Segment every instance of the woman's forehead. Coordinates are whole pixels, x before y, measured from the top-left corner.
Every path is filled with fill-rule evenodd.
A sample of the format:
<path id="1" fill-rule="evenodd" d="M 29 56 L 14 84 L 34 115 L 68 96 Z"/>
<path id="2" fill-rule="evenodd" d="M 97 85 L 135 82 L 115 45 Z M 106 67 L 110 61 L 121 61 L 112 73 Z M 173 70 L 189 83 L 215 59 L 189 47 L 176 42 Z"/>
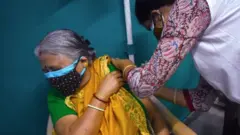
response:
<path id="1" fill-rule="evenodd" d="M 47 54 L 42 54 L 39 58 L 40 62 L 42 67 L 64 67 L 70 65 L 73 61 L 69 58 L 63 55 L 59 55 Z"/>

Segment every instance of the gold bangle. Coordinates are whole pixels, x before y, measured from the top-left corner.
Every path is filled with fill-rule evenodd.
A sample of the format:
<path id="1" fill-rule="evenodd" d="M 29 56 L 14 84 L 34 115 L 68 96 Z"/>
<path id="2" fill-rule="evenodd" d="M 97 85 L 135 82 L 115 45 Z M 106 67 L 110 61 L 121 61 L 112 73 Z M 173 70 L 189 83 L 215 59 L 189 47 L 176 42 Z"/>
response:
<path id="1" fill-rule="evenodd" d="M 177 89 L 174 89 L 174 92 L 173 103 L 176 104 L 177 93 Z"/>
<path id="2" fill-rule="evenodd" d="M 129 65 L 125 67 L 123 71 L 123 76 L 125 76 L 125 73 L 128 68 L 133 67 L 137 67 L 134 65 Z"/>
<path id="3" fill-rule="evenodd" d="M 88 107 L 92 108 L 96 110 L 104 112 L 105 110 L 92 105 L 88 104 Z"/>

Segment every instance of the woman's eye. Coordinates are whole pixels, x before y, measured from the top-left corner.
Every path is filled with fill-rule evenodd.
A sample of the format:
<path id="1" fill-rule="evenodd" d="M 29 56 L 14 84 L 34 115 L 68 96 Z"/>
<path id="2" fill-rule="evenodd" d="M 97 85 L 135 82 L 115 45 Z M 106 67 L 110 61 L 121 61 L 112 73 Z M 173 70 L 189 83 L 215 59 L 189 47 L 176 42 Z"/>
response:
<path id="1" fill-rule="evenodd" d="M 50 71 L 46 68 L 43 68 L 42 71 L 45 73 Z"/>
<path id="2" fill-rule="evenodd" d="M 53 67 L 49 67 L 50 72 L 51 71 L 56 71 L 61 69 L 59 68 Z"/>
<path id="3" fill-rule="evenodd" d="M 60 68 L 52 67 L 45 67 L 41 70 L 46 73 L 47 72 L 55 71 L 60 70 Z"/>

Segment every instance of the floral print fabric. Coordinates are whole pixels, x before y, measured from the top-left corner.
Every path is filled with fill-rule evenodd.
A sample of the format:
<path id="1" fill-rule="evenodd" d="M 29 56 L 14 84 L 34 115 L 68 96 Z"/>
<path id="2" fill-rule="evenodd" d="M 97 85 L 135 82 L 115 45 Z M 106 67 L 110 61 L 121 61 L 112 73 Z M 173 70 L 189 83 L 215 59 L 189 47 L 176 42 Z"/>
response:
<path id="1" fill-rule="evenodd" d="M 197 42 L 201 35 L 208 26 L 211 20 L 210 10 L 208 4 L 206 0 L 177 0 L 173 5 L 171 10 L 169 14 L 168 20 L 163 30 L 163 34 L 152 57 L 151 58 L 148 63 L 147 63 L 141 67 L 131 70 L 128 74 L 128 82 L 131 88 L 135 94 L 142 98 L 146 97 L 151 95 L 162 86 L 171 76 L 175 72 L 179 65 L 181 61 L 185 56 L 194 46 Z M 190 96 L 195 94 L 191 93 Z"/>

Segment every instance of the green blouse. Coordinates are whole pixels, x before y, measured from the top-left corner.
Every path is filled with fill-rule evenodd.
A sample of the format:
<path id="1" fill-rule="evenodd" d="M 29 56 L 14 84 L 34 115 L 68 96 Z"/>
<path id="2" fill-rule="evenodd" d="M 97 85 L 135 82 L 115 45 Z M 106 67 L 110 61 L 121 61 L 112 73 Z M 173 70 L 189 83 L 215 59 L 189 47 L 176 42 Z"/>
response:
<path id="1" fill-rule="evenodd" d="M 64 116 L 72 114 L 75 115 L 77 115 L 77 113 L 73 110 L 66 106 L 65 101 L 65 97 L 62 95 L 61 94 L 58 90 L 53 88 L 49 91 L 48 96 L 48 109 L 50 113 L 53 125 L 55 126 L 56 122 L 61 118 Z"/>

